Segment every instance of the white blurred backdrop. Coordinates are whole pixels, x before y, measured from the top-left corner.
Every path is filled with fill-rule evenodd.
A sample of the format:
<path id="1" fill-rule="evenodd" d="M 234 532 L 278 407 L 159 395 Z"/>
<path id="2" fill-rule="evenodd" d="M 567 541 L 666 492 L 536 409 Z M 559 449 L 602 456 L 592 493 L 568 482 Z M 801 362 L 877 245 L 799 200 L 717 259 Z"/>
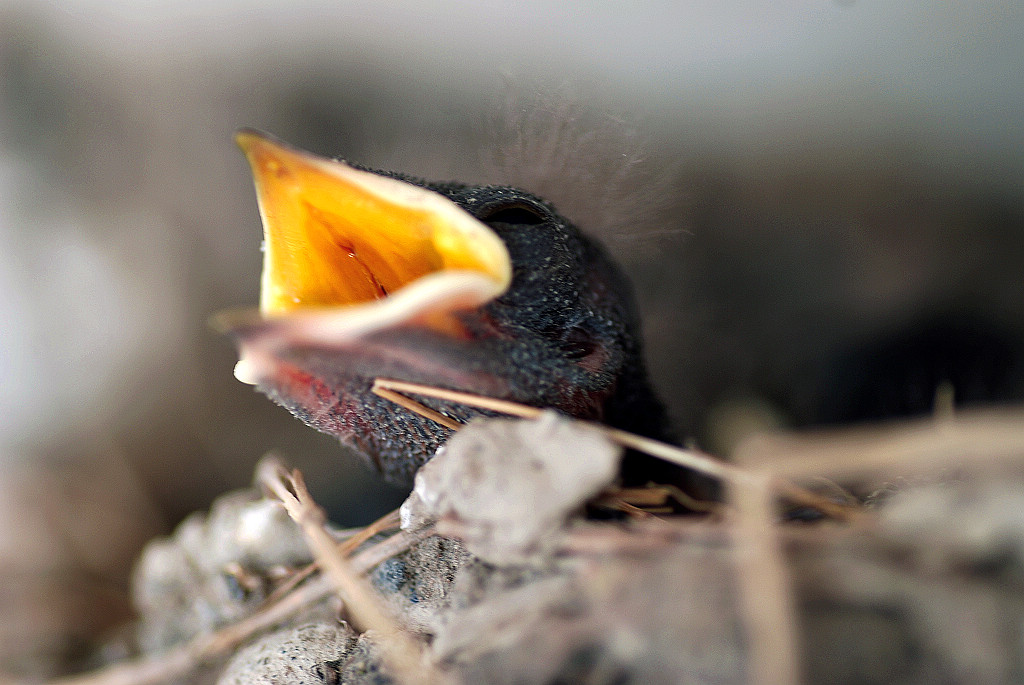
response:
<path id="1" fill-rule="evenodd" d="M 926 411 L 937 383 L 951 380 L 965 402 L 1022 400 L 1024 112 L 1024 9 L 1016 2 L 644 2 L 260 2 L 3 1 L 0 7 L 0 573 L 11 579 L 0 598 L 20 618 L 7 625 L 30 670 L 33 653 L 68 653 L 100 628 L 88 602 L 119 605 L 131 559 L 145 540 L 225 490 L 244 485 L 261 453 L 276 448 L 300 467 L 341 524 L 362 524 L 396 504 L 402 493 L 382 486 L 352 458 L 231 378 L 234 352 L 204 324 L 210 312 L 257 301 L 260 229 L 246 164 L 231 142 L 234 129 L 252 125 L 319 152 L 435 178 L 518 181 L 553 198 L 566 213 L 603 237 L 632 272 L 645 316 L 652 371 L 683 433 L 722 453 L 734 440 L 722 432 L 744 417 L 782 426 L 879 418 Z"/>

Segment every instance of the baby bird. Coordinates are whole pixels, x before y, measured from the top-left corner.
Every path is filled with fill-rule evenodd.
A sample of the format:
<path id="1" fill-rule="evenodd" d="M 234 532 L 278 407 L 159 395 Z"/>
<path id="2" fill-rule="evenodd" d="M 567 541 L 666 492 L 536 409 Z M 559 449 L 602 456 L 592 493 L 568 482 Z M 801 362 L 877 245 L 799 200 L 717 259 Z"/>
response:
<path id="1" fill-rule="evenodd" d="M 375 172 L 294 149 L 261 133 L 245 129 L 236 138 L 252 167 L 264 229 L 264 258 L 259 311 L 227 314 L 219 321 L 236 339 L 241 353 L 235 376 L 251 383 L 304 422 L 355 449 L 394 483 L 409 485 L 415 473 L 449 437 L 451 430 L 372 394 L 372 382 L 379 377 L 416 382 L 544 407 L 660 439 L 669 438 L 666 414 L 650 386 L 643 361 L 638 320 L 629 283 L 605 251 L 540 198 L 512 187 L 433 183 L 391 172 Z M 444 401 L 423 400 L 424 404 L 461 423 L 482 412 Z"/>

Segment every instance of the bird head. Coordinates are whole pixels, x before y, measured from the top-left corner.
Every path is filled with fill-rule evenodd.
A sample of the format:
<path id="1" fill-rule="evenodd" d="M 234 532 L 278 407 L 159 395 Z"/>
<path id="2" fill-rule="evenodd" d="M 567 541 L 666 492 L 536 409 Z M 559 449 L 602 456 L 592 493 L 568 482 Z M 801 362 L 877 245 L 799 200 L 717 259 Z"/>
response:
<path id="1" fill-rule="evenodd" d="M 649 387 L 642 360 L 638 322 L 627 281 L 603 249 L 541 199 L 515 188 L 428 182 L 393 173 L 379 173 L 301 151 L 248 129 L 236 137 L 252 168 L 264 230 L 264 258 L 259 311 L 224 313 L 217 322 L 237 340 L 240 356 L 235 376 L 252 384 L 308 424 L 354 448 L 393 482 L 409 484 L 416 470 L 449 438 L 450 430 L 422 416 L 393 405 L 370 391 L 375 378 L 384 377 L 476 393 L 546 408 L 663 438 L 666 415 Z M 461 423 L 481 412 L 437 399 L 423 403 Z"/>

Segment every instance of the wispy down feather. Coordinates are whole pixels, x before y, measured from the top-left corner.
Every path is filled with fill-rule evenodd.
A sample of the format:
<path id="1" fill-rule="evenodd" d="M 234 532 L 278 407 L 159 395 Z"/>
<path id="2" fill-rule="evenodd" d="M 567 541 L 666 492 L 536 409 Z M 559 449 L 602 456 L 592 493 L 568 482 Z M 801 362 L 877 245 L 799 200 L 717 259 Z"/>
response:
<path id="1" fill-rule="evenodd" d="M 654 154 L 646 137 L 622 115 L 587 105 L 579 89 L 567 86 L 551 89 L 536 87 L 528 89 L 508 85 L 504 101 L 487 124 L 490 143 L 482 163 L 489 180 L 524 188 L 553 202 L 560 212 L 586 231 L 600 237 L 623 257 L 636 257 L 653 248 L 660 239 L 685 233 L 688 223 L 689 199 L 681 189 L 679 166 Z"/>

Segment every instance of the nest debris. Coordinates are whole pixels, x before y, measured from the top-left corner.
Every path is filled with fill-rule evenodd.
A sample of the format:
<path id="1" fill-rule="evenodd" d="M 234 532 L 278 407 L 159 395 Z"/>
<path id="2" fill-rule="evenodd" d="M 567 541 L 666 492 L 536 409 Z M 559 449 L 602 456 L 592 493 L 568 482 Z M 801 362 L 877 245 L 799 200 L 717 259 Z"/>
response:
<path id="1" fill-rule="evenodd" d="M 1024 412 L 1013 410 L 940 416 L 935 419 L 819 435 L 759 437 L 740 447 L 734 464 L 558 416 L 492 405 L 530 418 L 480 420 L 467 425 L 422 472 L 402 511 L 360 531 L 334 532 L 308 494 L 300 475 L 273 459 L 262 462 L 256 478 L 266 497 L 253 490 L 224 496 L 207 517 L 187 520 L 170 540 L 152 542 L 140 562 L 135 583 L 139 657 L 61 681 L 63 685 L 105 685 L 187 681 L 217 683 L 582 683 L 1010 682 L 1024 675 Z M 704 516 L 663 515 L 669 489 L 616 490 L 613 481 L 624 444 L 721 478 L 727 498 Z M 869 497 L 836 496 L 835 485 L 820 494 L 801 485 L 819 479 L 860 488 Z M 815 510 L 812 524 L 781 516 L 779 502 Z M 385 387 L 406 396 L 433 390 Z M 589 517 L 597 508 L 618 516 Z"/>

